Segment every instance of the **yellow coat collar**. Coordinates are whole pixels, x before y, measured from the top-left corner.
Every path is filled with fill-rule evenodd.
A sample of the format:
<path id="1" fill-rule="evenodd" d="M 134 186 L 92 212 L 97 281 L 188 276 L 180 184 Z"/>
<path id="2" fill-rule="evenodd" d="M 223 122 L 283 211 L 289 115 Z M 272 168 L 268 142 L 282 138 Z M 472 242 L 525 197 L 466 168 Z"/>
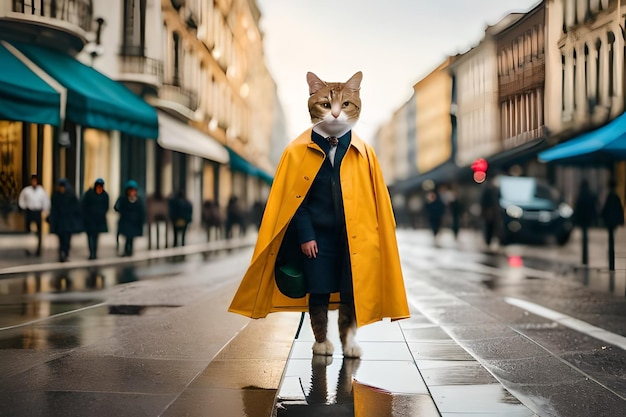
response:
<path id="1" fill-rule="evenodd" d="M 312 140 L 312 127 L 302 133 L 294 142 L 301 143 L 306 143 L 308 147 L 313 148 L 322 152 L 323 152 L 321 148 Z M 365 142 L 352 131 L 351 136 L 351 146 L 355 148 L 359 152 L 361 156 L 367 158 L 366 149 L 365 150 L 366 145 Z"/>

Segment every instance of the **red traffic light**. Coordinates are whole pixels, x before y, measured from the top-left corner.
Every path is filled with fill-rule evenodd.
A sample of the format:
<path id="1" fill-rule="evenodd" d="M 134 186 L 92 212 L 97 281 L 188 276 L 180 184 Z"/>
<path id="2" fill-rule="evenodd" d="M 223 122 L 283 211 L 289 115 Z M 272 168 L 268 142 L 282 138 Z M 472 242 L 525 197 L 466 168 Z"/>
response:
<path id="1" fill-rule="evenodd" d="M 488 164 L 486 160 L 482 158 L 478 159 L 472 163 L 471 168 L 474 172 L 479 172 L 486 173 L 486 172 L 488 168 Z"/>

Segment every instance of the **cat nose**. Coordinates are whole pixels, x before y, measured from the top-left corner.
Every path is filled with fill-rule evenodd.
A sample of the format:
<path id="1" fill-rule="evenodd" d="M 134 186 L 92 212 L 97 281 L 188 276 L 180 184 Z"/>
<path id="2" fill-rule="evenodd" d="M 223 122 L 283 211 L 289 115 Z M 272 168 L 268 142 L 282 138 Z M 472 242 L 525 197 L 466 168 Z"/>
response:
<path id="1" fill-rule="evenodd" d="M 332 116 L 336 119 L 339 117 L 340 113 L 341 112 L 333 109 L 331 112 Z"/>

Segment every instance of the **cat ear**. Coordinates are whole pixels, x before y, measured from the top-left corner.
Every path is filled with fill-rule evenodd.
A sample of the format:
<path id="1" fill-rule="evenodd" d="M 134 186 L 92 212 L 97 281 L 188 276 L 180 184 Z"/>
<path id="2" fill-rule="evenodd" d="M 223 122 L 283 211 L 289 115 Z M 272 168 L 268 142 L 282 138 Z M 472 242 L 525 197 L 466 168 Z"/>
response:
<path id="1" fill-rule="evenodd" d="M 316 76 L 316 75 L 311 72 L 307 72 L 307 81 L 309 85 L 309 94 L 312 95 L 314 94 L 322 88 L 327 86 L 327 84 Z"/>
<path id="2" fill-rule="evenodd" d="M 363 76 L 362 72 L 360 71 L 356 73 L 345 83 L 346 88 L 356 91 L 360 90 L 360 86 Z"/>

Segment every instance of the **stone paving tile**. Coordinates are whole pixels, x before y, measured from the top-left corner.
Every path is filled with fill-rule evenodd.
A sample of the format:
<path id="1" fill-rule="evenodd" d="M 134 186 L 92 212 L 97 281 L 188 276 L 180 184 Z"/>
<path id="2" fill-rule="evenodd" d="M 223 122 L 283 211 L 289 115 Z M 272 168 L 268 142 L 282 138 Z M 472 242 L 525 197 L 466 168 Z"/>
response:
<path id="1" fill-rule="evenodd" d="M 161 416 L 164 417 L 193 417 L 222 416 L 269 417 L 268 410 L 272 409 L 276 393 L 276 389 L 232 389 L 212 388 L 206 390 L 198 391 L 188 390 L 183 392 L 173 405 L 166 410 Z"/>
<path id="2" fill-rule="evenodd" d="M 404 337 L 407 342 L 414 342 L 437 341 L 451 341 L 450 337 L 444 330 L 439 327 L 430 327 L 428 328 L 423 328 L 403 329 Z"/>
<path id="3" fill-rule="evenodd" d="M 201 371 L 207 364 L 203 361 L 160 360 L 146 359 L 139 360 L 112 356 L 93 357 L 87 356 L 77 358 L 74 354 L 44 363 L 45 364 L 1 382 L 0 391 L 9 392 L 32 391 L 79 391 L 102 392 L 147 393 L 157 394 L 174 393 L 181 392 L 189 381 L 189 375 L 194 375 Z"/>
<path id="4" fill-rule="evenodd" d="M 472 413 L 495 414 L 502 416 L 532 416 L 534 413 L 521 403 L 500 384 L 486 384 L 484 385 L 464 385 L 434 386 L 430 387 L 431 394 L 439 410 L 442 414 L 447 413 Z"/>
<path id="5" fill-rule="evenodd" d="M 485 365 L 500 381 L 518 384 L 544 384 L 548 385 L 557 383 L 580 382 L 585 380 L 585 376 L 579 372 L 576 371 L 562 361 L 553 356 L 541 356 L 539 357 L 516 359 L 493 359 L 485 361 Z"/>
<path id="6" fill-rule="evenodd" d="M 600 416 L 615 417 L 624 415 L 625 401 L 604 388 L 592 380 L 585 380 L 575 383 L 539 384 L 528 384 L 523 386 L 524 394 L 516 394 L 520 398 L 527 400 L 529 405 L 534 404 L 536 413 L 542 416 L 558 416 L 577 417 Z"/>
<path id="7" fill-rule="evenodd" d="M 408 344 L 415 360 L 431 359 L 436 360 L 463 361 L 472 360 L 474 359 L 468 352 L 454 342 L 445 343 L 439 342 L 422 342 L 418 343 L 412 342 Z"/>
<path id="8" fill-rule="evenodd" d="M 401 394 L 389 392 L 357 382 L 354 382 L 354 417 L 400 417 L 409 416 L 432 417 L 439 417 L 440 415 L 430 395 L 426 394 Z"/>
<path id="9" fill-rule="evenodd" d="M 35 392 L 0 392 L 0 417 L 28 416 L 39 417 L 86 417 L 137 416 L 157 416 L 175 398 L 174 394 L 160 395 L 131 393 L 109 392 L 51 391 L 39 391 Z"/>
<path id="10" fill-rule="evenodd" d="M 549 353 L 528 339 L 520 335 L 516 335 L 511 337 L 504 337 L 497 339 L 467 341 L 463 344 L 466 350 L 485 360 L 499 359 L 504 357 L 511 359 L 534 358 L 542 356 L 548 356 Z"/>
<path id="11" fill-rule="evenodd" d="M 426 386 L 414 362 L 412 361 L 361 361 L 359 368 L 354 379 L 360 383 L 378 388 L 395 393 L 428 394 Z"/>
<path id="12" fill-rule="evenodd" d="M 495 384 L 499 383 L 492 374 L 488 371 L 477 361 L 449 361 L 427 360 L 420 360 L 416 363 L 428 387 L 429 386 L 452 385 Z"/>

